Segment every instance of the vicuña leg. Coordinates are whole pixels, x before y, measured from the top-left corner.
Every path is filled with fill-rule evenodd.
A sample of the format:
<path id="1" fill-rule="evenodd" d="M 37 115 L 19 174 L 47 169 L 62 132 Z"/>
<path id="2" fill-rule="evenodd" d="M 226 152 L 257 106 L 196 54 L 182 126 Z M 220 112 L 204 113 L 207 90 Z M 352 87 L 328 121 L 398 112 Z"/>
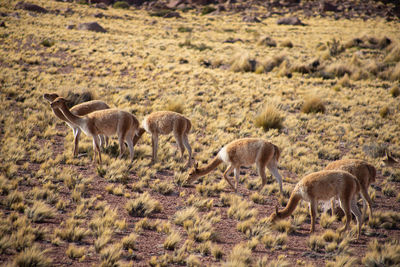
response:
<path id="1" fill-rule="evenodd" d="M 152 163 L 154 163 L 157 159 L 158 142 L 158 135 L 156 134 L 152 134 Z"/>
<path id="2" fill-rule="evenodd" d="M 77 156 L 79 151 L 78 150 L 79 140 L 81 132 L 82 131 L 78 128 L 74 128 L 73 130 L 74 136 L 74 153 L 73 153 L 75 157 Z"/>
<path id="3" fill-rule="evenodd" d="M 235 192 L 236 192 L 235 188 L 232 184 L 228 178 L 228 177 L 232 171 L 233 170 L 233 166 L 231 164 L 225 171 L 223 175 L 224 178 Z"/>
<path id="4" fill-rule="evenodd" d="M 264 187 L 265 186 L 267 181 L 267 177 L 265 171 L 265 164 L 262 164 L 262 162 L 257 162 L 256 165 L 258 173 L 262 180 L 262 187 Z"/>
<path id="5" fill-rule="evenodd" d="M 336 198 L 334 197 L 332 198 L 331 199 L 331 215 L 334 216 L 335 216 L 335 202 Z"/>
<path id="6" fill-rule="evenodd" d="M 99 157 L 99 161 L 100 165 L 102 163 L 101 156 L 100 148 L 99 143 L 99 138 L 100 137 L 96 136 L 91 137 L 93 138 L 93 145 L 94 157 L 93 162 L 96 163 L 96 152 L 98 153 Z"/>
<path id="7" fill-rule="evenodd" d="M 310 233 L 314 232 L 315 230 L 316 215 L 317 209 L 317 201 L 313 200 L 312 199 L 309 205 L 311 217 L 311 226 Z"/>
<path id="8" fill-rule="evenodd" d="M 346 222 L 345 226 L 341 229 L 338 231 L 340 232 L 348 230 L 350 224 L 351 218 L 351 212 L 350 207 L 351 199 L 348 198 L 350 197 L 344 196 L 343 196 L 339 198 L 339 201 L 340 205 L 344 212 L 346 217 Z"/>
<path id="9" fill-rule="evenodd" d="M 178 146 L 181 154 L 181 158 L 183 162 L 184 156 L 184 150 L 185 150 L 183 142 L 183 138 L 182 134 L 178 133 L 179 132 L 174 132 L 174 136 L 176 140 Z"/>
<path id="10" fill-rule="evenodd" d="M 192 162 L 192 150 L 188 140 L 188 136 L 185 132 L 185 134 L 183 134 L 183 143 L 187 150 L 189 155 L 188 162 L 188 166 L 189 168 Z"/>
<path id="11" fill-rule="evenodd" d="M 267 166 L 269 170 L 275 178 L 277 181 L 279 185 L 281 195 L 283 192 L 282 181 L 282 177 L 279 173 L 276 163 L 274 160 L 270 160 L 272 161 L 268 162 Z"/>
<path id="12" fill-rule="evenodd" d="M 239 183 L 239 179 L 240 171 L 239 167 L 235 167 L 237 168 L 234 168 L 235 184 L 235 192 L 237 192 L 238 185 Z"/>
<path id="13" fill-rule="evenodd" d="M 358 239 L 361 233 L 361 229 L 363 221 L 363 217 L 357 205 L 357 201 L 354 197 L 351 202 L 351 210 L 354 215 L 355 215 L 357 222 L 357 228 L 358 230 L 357 237 Z"/>

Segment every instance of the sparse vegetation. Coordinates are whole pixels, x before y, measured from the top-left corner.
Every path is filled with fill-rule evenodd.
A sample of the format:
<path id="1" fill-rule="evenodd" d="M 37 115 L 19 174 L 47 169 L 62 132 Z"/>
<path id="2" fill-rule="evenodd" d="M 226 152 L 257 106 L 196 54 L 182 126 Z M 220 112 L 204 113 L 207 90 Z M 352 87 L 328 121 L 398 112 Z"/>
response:
<path id="1" fill-rule="evenodd" d="M 398 242 L 390 240 L 400 232 L 399 206 L 400 202 L 398 164 L 382 167 L 386 149 L 399 160 L 399 103 L 400 51 L 397 18 L 389 15 L 375 18 L 362 9 L 374 12 L 388 6 L 387 1 L 368 1 L 350 10 L 346 8 L 316 16 L 299 13 L 307 22 L 306 26 L 282 26 L 275 23 L 281 12 L 292 14 L 291 7 L 283 9 L 271 3 L 232 1 L 223 5 L 207 5 L 202 16 L 202 5 L 182 5 L 164 10 L 159 1 L 145 1 L 143 6 L 130 7 L 127 1 L 114 1 L 112 6 L 86 1 L 58 1 L 28 0 L 47 9 L 47 13 L 25 10 L 17 7 L 19 1 L 0 1 L 0 62 L 0 250 L 2 266 L 48 266 L 60 264 L 60 258 L 66 259 L 66 264 L 104 266 L 146 265 L 157 266 L 303 266 L 398 265 Z M 283 195 L 274 179 L 269 176 L 263 189 L 255 166 L 241 168 L 238 194 L 233 193 L 222 176 L 227 166 L 223 163 L 211 173 L 190 184 L 185 184 L 189 168 L 179 161 L 173 136 L 159 136 L 159 162 L 150 164 L 151 138 L 146 132 L 134 148 L 134 159 L 132 165 L 126 158 L 128 150 L 120 160 L 118 140 L 113 136 L 102 148 L 103 165 L 92 165 L 92 140 L 81 133 L 79 155 L 72 155 L 74 134 L 57 118 L 43 97 L 43 93 L 56 93 L 68 99 L 68 107 L 98 98 L 113 107 L 131 112 L 142 122 L 145 116 L 155 111 L 168 110 L 183 113 L 193 122 L 189 137 L 195 161 L 202 167 L 214 158 L 223 145 L 242 137 L 262 137 L 281 147 L 279 170 L 284 178 Z M 374 216 L 363 225 L 360 241 L 354 241 L 355 225 L 348 235 L 322 228 L 337 229 L 337 217 L 321 214 L 315 236 L 307 234 L 310 221 L 307 203 L 299 204 L 291 218 L 274 225 L 267 220 L 276 205 L 285 205 L 297 180 L 307 173 L 323 169 L 328 162 L 342 158 L 361 158 L 377 167 L 377 177 L 369 191 L 375 203 Z M 304 114 L 302 107 L 308 96 L 318 96 L 323 108 L 310 111 L 324 114 Z M 109 31 L 104 34 L 78 29 L 78 23 L 96 21 Z M 243 18 L 261 18 L 261 23 L 244 22 Z M 312 1 L 303 1 L 299 7 L 320 5 Z M 351 18 L 342 20 L 343 12 Z M 364 245 L 375 239 L 366 250 Z M 347 1 L 336 4 L 341 8 Z M 265 112 L 271 107 L 276 112 Z"/>

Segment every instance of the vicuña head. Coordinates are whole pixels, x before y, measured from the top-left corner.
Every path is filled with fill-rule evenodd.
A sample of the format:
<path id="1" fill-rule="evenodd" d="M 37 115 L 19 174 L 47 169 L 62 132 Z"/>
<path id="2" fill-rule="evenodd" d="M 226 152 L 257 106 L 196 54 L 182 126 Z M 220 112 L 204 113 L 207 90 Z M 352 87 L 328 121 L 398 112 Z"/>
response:
<path id="1" fill-rule="evenodd" d="M 279 183 L 281 194 L 282 192 L 282 178 L 278 171 L 277 165 L 280 154 L 279 148 L 266 140 L 259 138 L 245 138 L 243 139 L 239 139 L 228 144 L 222 148 L 214 159 L 206 166 L 202 168 L 198 168 L 197 163 L 189 172 L 187 180 L 189 183 L 194 181 L 196 179 L 207 174 L 216 168 L 222 162 L 226 163 L 228 167 L 224 173 L 223 177 L 236 193 L 239 180 L 240 166 L 249 166 L 255 163 L 257 167 L 258 172 L 262 179 L 262 185 L 266 185 L 267 178 L 265 172 L 265 168 L 267 167 Z M 229 174 L 234 171 L 235 179 L 235 187 L 228 178 Z"/>
<path id="2" fill-rule="evenodd" d="M 310 232 L 314 232 L 318 202 L 320 200 L 329 200 L 333 197 L 338 197 L 342 207 L 346 216 L 346 223 L 343 229 L 338 231 L 348 230 L 351 219 L 351 212 L 356 216 L 358 229 L 358 237 L 359 237 L 363 220 L 354 197 L 360 190 L 360 184 L 355 176 L 347 172 L 339 170 L 325 170 L 318 172 L 312 173 L 306 176 L 298 182 L 293 191 L 286 206 L 283 210 L 279 211 L 277 206 L 275 212 L 269 217 L 270 221 L 274 222 L 278 220 L 286 218 L 292 214 L 301 199 L 310 203 L 311 223 L 311 227 Z M 360 193 L 365 197 L 362 192 Z"/>
<path id="3" fill-rule="evenodd" d="M 43 95 L 44 99 L 45 99 L 51 103 L 52 102 L 57 98 L 59 97 L 59 95 L 55 93 L 46 93 Z"/>
<path id="4" fill-rule="evenodd" d="M 198 167 L 198 163 L 196 162 L 194 165 L 189 171 L 187 180 L 186 180 L 189 184 L 196 180 L 200 177 L 202 176 L 200 171 Z"/>

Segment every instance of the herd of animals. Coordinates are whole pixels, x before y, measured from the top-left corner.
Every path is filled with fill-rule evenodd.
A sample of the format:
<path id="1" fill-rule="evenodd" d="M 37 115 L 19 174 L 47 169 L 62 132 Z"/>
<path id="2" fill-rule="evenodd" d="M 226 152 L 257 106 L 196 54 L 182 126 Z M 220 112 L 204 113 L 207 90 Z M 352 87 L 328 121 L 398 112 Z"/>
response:
<path id="1" fill-rule="evenodd" d="M 82 130 L 87 136 L 92 137 L 94 153 L 93 161 L 96 162 L 96 153 L 101 165 L 101 156 L 100 147 L 108 144 L 108 137 L 115 135 L 118 136 L 120 150 L 119 157 L 123 155 L 126 143 L 129 149 L 131 161 L 134 157 L 134 147 L 145 131 L 151 134 L 152 146 L 152 164 L 157 160 L 158 136 L 173 133 L 183 158 L 186 147 L 189 155 L 187 164 L 189 168 L 193 163 L 192 150 L 188 140 L 188 134 L 192 125 L 188 118 L 178 113 L 170 111 L 160 111 L 152 113 L 143 120 L 141 128 L 137 118 L 131 113 L 118 109 L 111 109 L 105 102 L 98 100 L 89 101 L 73 106 L 70 110 L 67 106 L 67 100 L 55 94 L 44 94 L 44 98 L 49 101 L 54 114 L 60 119 L 64 121 L 73 129 L 74 139 L 74 157 L 78 154 L 79 138 Z M 363 160 L 351 159 L 343 159 L 331 163 L 322 171 L 312 173 L 306 176 L 299 181 L 292 192 L 286 207 L 280 212 L 276 206 L 276 211 L 269 217 L 272 222 L 288 217 L 292 214 L 300 200 L 309 202 L 311 217 L 311 232 L 315 231 L 315 223 L 318 201 L 326 201 L 331 200 L 332 214 L 334 210 L 334 201 L 337 197 L 346 217 L 346 224 L 339 232 L 345 231 L 349 228 L 352 212 L 355 216 L 357 221 L 357 238 L 359 238 L 367 204 L 369 209 L 369 218 L 372 219 L 372 201 L 368 194 L 368 186 L 375 181 L 376 173 L 375 167 Z M 240 166 L 249 166 L 255 164 L 264 186 L 267 181 L 265 170 L 266 166 L 279 184 L 280 191 L 282 195 L 282 177 L 279 173 L 277 165 L 280 155 L 280 149 L 275 145 L 262 138 L 242 138 L 234 141 L 224 146 L 209 164 L 201 168 L 195 163 L 193 168 L 189 172 L 187 180 L 189 184 L 214 170 L 219 164 L 224 163 L 229 166 L 222 175 L 235 192 L 237 192 Z M 358 194 L 363 198 L 363 212 L 361 213 L 357 205 Z M 228 177 L 233 170 L 236 185 L 234 187 Z"/>

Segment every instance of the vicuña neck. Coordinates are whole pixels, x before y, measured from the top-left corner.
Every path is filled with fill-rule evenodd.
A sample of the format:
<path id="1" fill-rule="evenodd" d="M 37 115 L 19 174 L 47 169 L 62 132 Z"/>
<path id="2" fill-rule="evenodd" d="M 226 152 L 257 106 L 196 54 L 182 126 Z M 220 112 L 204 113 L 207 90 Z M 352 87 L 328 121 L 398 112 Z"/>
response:
<path id="1" fill-rule="evenodd" d="M 222 161 L 217 155 L 208 165 L 203 168 L 198 169 L 196 173 L 198 177 L 203 176 L 209 173 L 217 167 Z"/>
<path id="2" fill-rule="evenodd" d="M 60 108 L 62 112 L 67 119 L 68 120 L 73 123 L 80 126 L 83 122 L 83 118 L 82 118 L 71 113 L 69 109 L 68 108 L 65 103 L 62 103 L 62 106 Z"/>
<path id="3" fill-rule="evenodd" d="M 286 206 L 283 210 L 278 212 L 278 216 L 281 218 L 285 218 L 291 215 L 295 209 L 301 198 L 302 197 L 295 192 L 290 196 L 290 198 L 287 205 Z"/>
<path id="4" fill-rule="evenodd" d="M 64 121 L 69 122 L 69 121 L 64 115 L 60 109 L 56 108 L 52 109 L 54 114 L 60 119 Z"/>

